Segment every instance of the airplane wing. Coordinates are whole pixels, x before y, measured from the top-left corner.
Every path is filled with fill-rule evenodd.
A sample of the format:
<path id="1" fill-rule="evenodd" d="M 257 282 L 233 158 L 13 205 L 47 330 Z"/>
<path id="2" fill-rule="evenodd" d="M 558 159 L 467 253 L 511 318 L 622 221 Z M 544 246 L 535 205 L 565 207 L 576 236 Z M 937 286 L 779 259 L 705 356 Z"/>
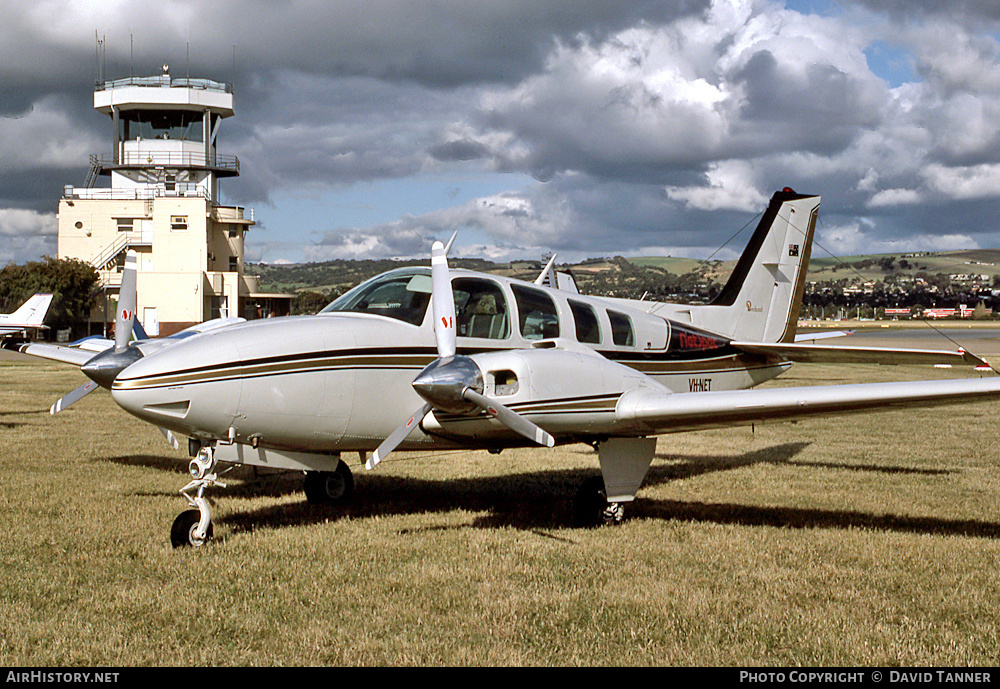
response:
<path id="1" fill-rule="evenodd" d="M 818 386 L 710 392 L 673 393 L 652 389 L 637 388 L 623 394 L 616 407 L 616 417 L 634 432 L 656 434 L 760 423 L 771 421 L 786 421 L 815 416 L 852 413 L 867 413 L 878 410 L 1000 400 L 1000 376 L 981 378 Z"/>
<path id="2" fill-rule="evenodd" d="M 991 368 L 984 360 L 962 349 L 956 351 L 861 347 L 791 343 L 765 343 L 732 341 L 732 346 L 745 352 L 774 355 L 789 361 L 804 363 L 849 363 L 903 365 L 912 364 L 945 365 L 971 365 L 977 368 L 986 369 Z"/>
<path id="3" fill-rule="evenodd" d="M 22 345 L 18 350 L 22 353 L 37 357 L 81 366 L 85 364 L 97 354 L 114 346 L 114 340 L 94 336 L 86 338 L 67 345 L 36 343 Z M 136 341 L 145 348 L 158 349 L 191 336 L 244 321 L 244 318 L 216 319 L 192 326 L 173 335 L 158 339 L 143 340 L 139 337 Z"/>
<path id="4" fill-rule="evenodd" d="M 21 346 L 19 352 L 41 358 L 82 366 L 95 356 L 94 351 L 63 345 L 57 345 L 41 343 L 34 343 Z"/>

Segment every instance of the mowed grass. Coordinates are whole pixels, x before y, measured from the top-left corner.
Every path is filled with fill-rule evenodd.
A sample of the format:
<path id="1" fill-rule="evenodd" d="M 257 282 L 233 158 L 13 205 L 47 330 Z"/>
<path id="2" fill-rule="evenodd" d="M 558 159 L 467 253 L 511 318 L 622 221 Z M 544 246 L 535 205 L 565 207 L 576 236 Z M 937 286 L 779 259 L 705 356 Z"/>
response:
<path id="1" fill-rule="evenodd" d="M 127 415 L 101 390 L 54 418 L 48 405 L 84 380 L 71 366 L 2 361 L 0 370 L 0 665 L 697 665 L 701 666 L 874 665 L 995 666 L 1000 645 L 1000 491 L 997 404 L 940 407 L 660 437 L 651 474 L 620 528 L 572 529 L 570 503 L 581 480 L 597 472 L 596 454 L 588 447 L 392 457 L 370 473 L 349 457 L 358 485 L 353 505 L 338 509 L 307 506 L 299 474 L 233 476 L 227 489 L 213 489 L 216 540 L 201 549 L 172 550 L 168 538 L 170 523 L 187 505 L 177 492 L 188 480 L 185 455 L 170 448 L 158 431 Z M 957 369 L 797 366 L 774 386 L 962 375 Z"/>

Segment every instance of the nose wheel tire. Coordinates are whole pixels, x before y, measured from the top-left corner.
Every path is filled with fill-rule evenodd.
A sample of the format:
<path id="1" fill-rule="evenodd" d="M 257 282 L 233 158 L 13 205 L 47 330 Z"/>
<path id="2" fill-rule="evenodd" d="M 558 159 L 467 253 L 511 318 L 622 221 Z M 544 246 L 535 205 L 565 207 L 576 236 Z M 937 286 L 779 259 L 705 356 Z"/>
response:
<path id="1" fill-rule="evenodd" d="M 353 494 L 354 486 L 353 476 L 347 464 L 341 461 L 333 472 L 306 472 L 304 488 L 307 500 L 311 504 L 339 505 L 348 501 Z"/>
<path id="2" fill-rule="evenodd" d="M 174 548 L 187 547 L 200 547 L 213 537 L 213 526 L 209 521 L 205 536 L 201 538 L 198 533 L 198 529 L 201 518 L 200 510 L 191 509 L 180 513 L 173 523 L 171 530 L 171 543 Z"/>

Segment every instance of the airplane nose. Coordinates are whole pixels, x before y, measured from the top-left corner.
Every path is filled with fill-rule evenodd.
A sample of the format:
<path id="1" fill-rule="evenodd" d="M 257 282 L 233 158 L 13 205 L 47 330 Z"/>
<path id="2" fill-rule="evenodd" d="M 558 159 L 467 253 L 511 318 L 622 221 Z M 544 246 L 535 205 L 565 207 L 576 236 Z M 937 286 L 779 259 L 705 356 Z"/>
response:
<path id="1" fill-rule="evenodd" d="M 221 333 L 207 333 L 164 345 L 160 349 L 148 352 L 117 375 L 110 390 L 115 402 L 126 411 L 143 420 L 186 435 L 197 432 L 224 437 L 233 420 L 240 397 L 241 381 L 231 373 L 239 367 L 240 356 L 233 340 Z"/>
<path id="2" fill-rule="evenodd" d="M 128 347 L 121 351 L 117 351 L 113 348 L 103 351 L 92 358 L 81 367 L 82 372 L 99 385 L 110 390 L 115 380 L 123 370 L 143 357 L 142 351 L 135 347 Z"/>

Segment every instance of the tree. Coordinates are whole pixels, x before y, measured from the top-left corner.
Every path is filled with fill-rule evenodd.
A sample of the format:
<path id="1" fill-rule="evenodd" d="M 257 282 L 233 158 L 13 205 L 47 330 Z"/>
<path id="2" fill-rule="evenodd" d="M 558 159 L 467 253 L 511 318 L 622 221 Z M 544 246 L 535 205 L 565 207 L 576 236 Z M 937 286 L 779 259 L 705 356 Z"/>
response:
<path id="1" fill-rule="evenodd" d="M 301 291 L 296 294 L 291 306 L 291 315 L 315 314 L 327 305 L 330 300 L 327 296 L 321 293 L 313 291 Z"/>
<path id="2" fill-rule="evenodd" d="M 22 266 L 9 264 L 0 270 L 0 311 L 11 312 L 33 294 L 39 292 L 52 293 L 54 297 L 44 322 L 51 327 L 61 327 L 86 321 L 94 300 L 94 292 L 98 282 L 98 275 L 93 266 L 77 259 L 56 259 L 45 255 L 40 261 L 28 262 Z"/>

